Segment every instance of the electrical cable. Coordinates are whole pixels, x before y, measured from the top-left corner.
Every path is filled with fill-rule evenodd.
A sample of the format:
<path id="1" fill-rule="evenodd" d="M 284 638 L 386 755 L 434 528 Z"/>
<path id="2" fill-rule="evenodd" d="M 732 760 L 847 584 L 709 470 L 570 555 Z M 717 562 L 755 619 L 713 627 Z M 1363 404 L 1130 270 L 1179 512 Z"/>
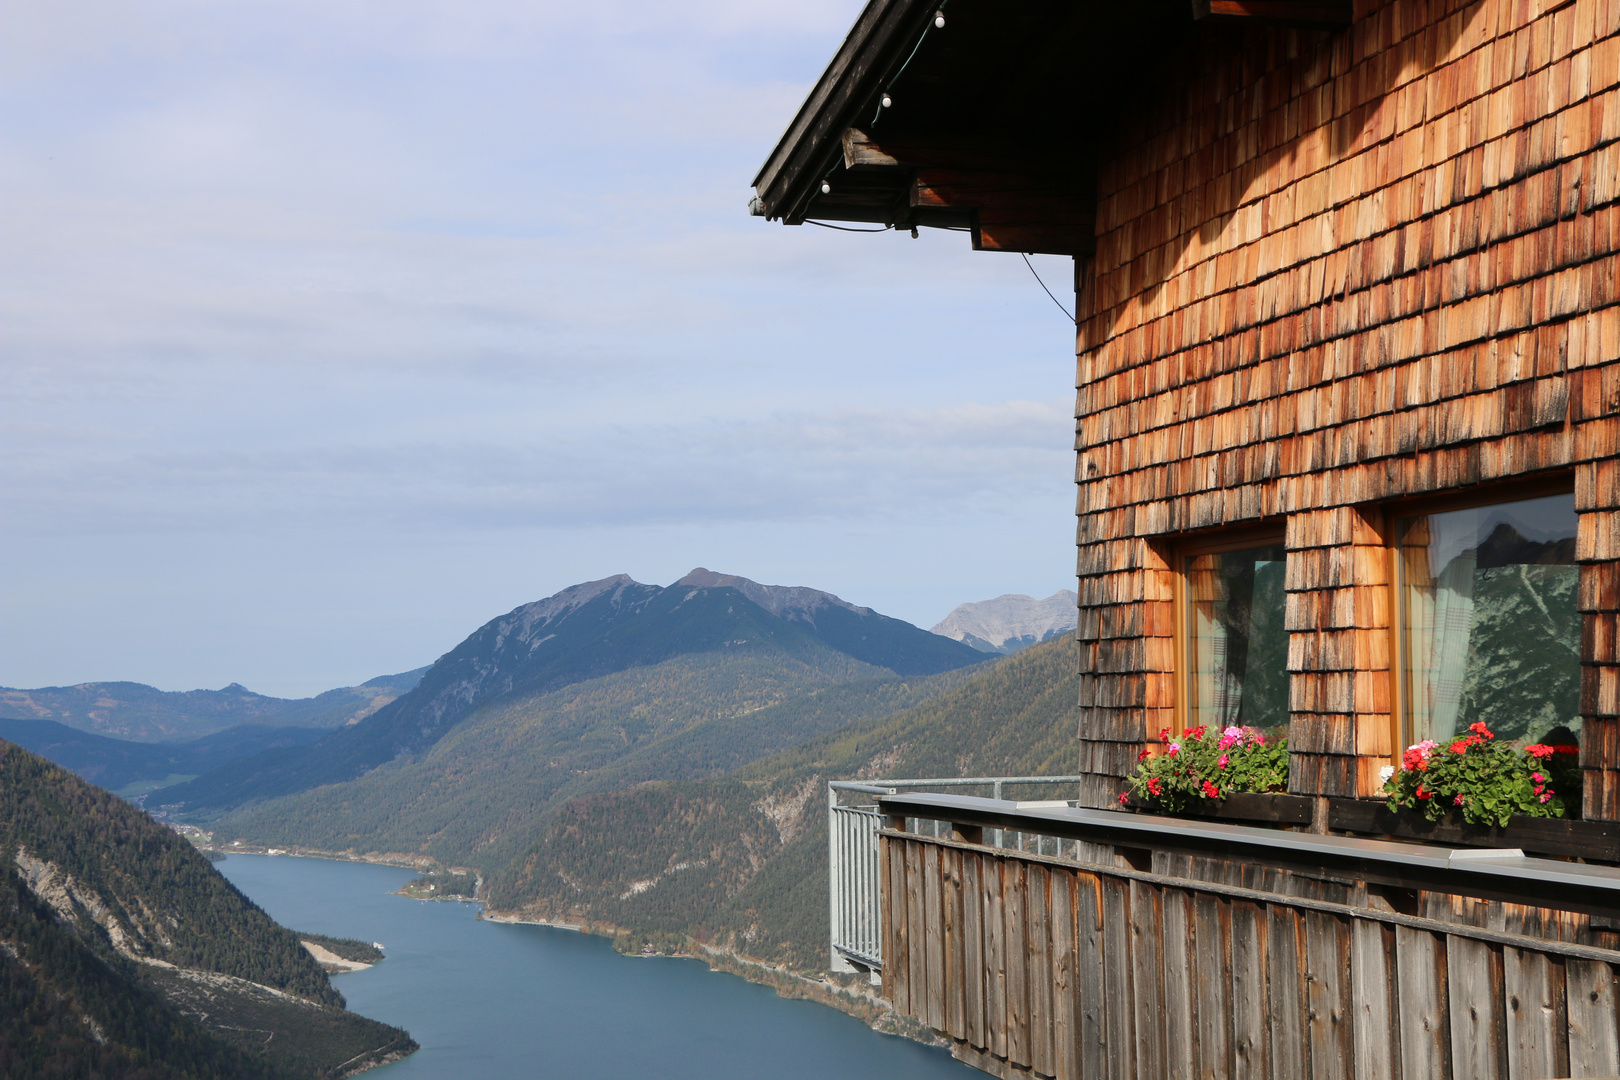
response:
<path id="1" fill-rule="evenodd" d="M 905 61 L 897 72 L 887 82 L 890 87 L 896 85 L 930 33 L 935 27 L 935 19 L 944 8 L 948 0 L 941 0 L 935 7 L 935 14 L 930 16 L 922 34 Z M 877 121 L 882 113 L 884 107 L 880 104 L 871 121 L 869 126 L 875 129 Z M 884 95 L 889 91 L 885 90 Z"/>
<path id="2" fill-rule="evenodd" d="M 1045 284 L 1025 253 L 1020 253 L 1030 271 L 1045 292 L 1071 322 L 1077 324 L 1077 318 L 1068 311 Z"/>
<path id="3" fill-rule="evenodd" d="M 804 219 L 804 223 L 841 231 L 861 233 L 876 233 L 893 230 L 895 226 L 889 225 L 874 229 L 846 227 L 809 219 Z"/>

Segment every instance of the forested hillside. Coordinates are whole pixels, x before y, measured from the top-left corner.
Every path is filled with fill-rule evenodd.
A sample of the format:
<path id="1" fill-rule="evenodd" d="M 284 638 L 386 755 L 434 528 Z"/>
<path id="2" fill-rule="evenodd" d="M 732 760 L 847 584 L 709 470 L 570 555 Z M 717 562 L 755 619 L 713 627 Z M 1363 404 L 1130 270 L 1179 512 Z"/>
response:
<path id="1" fill-rule="evenodd" d="M 970 679 L 975 668 L 904 680 L 819 645 L 792 656 L 767 648 L 699 654 L 584 682 L 550 693 L 508 696 L 477 710 L 419 760 L 386 766 L 349 783 L 328 786 L 240 811 L 215 824 L 222 836 L 323 850 L 427 856 L 445 865 L 471 865 L 490 873 L 527 849 L 556 805 L 584 793 L 630 787 L 648 780 L 681 780 L 711 777 L 859 720 L 895 713 Z"/>
<path id="2" fill-rule="evenodd" d="M 34 1065 L 104 1052 L 114 1075 L 135 1075 L 145 1061 L 160 1075 L 256 1075 L 226 1044 L 248 1050 L 270 1075 L 326 1077 L 341 1063 L 374 1063 L 415 1049 L 407 1033 L 344 1011 L 342 998 L 293 933 L 281 927 L 225 880 L 191 844 L 125 802 L 11 743 L 0 742 L 0 905 L 0 964 L 19 1009 L 4 1012 L 1 1053 Z M 75 1017 L 98 1042 L 94 1052 L 70 1028 Z M 46 1075 L 26 1070 L 5 1075 Z"/>
<path id="3" fill-rule="evenodd" d="M 184 742 L 140 742 L 97 735 L 51 721 L 0 718 L 0 739 L 11 741 L 70 770 L 97 785 L 129 796 L 194 777 L 234 759 L 278 747 L 303 745 L 321 737 L 319 728 L 262 724 L 243 724 Z"/>
<path id="4" fill-rule="evenodd" d="M 653 941 L 679 935 L 728 944 L 749 955 L 813 971 L 826 966 L 826 863 L 825 782 L 830 779 L 1065 774 L 1076 769 L 1077 647 L 1070 639 L 1041 644 L 1000 661 L 960 686 L 897 715 L 862 721 L 709 781 L 655 784 L 571 801 L 559 809 L 539 840 L 525 854 L 493 874 L 487 900 L 496 911 L 533 917 L 607 923 Z M 1040 797 L 1062 797 L 1048 789 Z"/>
<path id="5" fill-rule="evenodd" d="M 94 949 L 55 917 L 55 913 L 32 892 L 10 862 L 0 862 L 0 1065 L 0 1077 L 98 1077 L 162 1080 L 271 1080 L 284 1074 L 258 1058 L 211 1036 L 149 990 L 131 961 Z"/>
<path id="6" fill-rule="evenodd" d="M 785 663 L 789 681 L 802 666 L 823 673 L 818 686 L 889 673 L 910 677 L 934 674 L 978 663 L 983 656 L 967 646 L 813 590 L 776 588 L 704 571 L 667 588 L 640 584 L 624 575 L 579 585 L 486 623 L 432 666 L 413 690 L 361 722 L 334 732 L 309 747 L 272 751 L 237 761 L 168 791 L 163 802 L 189 813 L 213 812 L 354 779 L 388 763 L 421 756 L 485 705 L 503 700 L 513 703 L 628 671 L 642 675 L 681 657 L 706 657 L 702 664 L 721 663 L 729 656 Z M 631 721 L 613 754 L 631 747 L 639 721 Z M 711 699 L 724 682 L 709 680 Z M 645 718 L 656 729 L 662 718 Z M 753 678 L 766 670 L 756 662 Z"/>

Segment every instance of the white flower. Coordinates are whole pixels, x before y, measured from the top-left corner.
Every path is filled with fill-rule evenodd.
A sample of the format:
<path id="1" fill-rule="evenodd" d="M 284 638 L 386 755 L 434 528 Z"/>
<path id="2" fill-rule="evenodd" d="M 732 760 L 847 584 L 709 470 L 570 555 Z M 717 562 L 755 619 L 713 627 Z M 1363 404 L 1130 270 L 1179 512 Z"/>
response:
<path id="1" fill-rule="evenodd" d="M 1379 772 L 1379 777 L 1382 782 L 1387 783 L 1396 771 L 1393 765 L 1382 766 Z"/>

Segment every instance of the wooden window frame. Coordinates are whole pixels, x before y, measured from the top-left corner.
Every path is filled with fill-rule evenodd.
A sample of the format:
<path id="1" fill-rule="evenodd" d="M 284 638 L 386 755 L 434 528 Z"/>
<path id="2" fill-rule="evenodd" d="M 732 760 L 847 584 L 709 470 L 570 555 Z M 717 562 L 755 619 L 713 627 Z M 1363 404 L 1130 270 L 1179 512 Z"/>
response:
<path id="1" fill-rule="evenodd" d="M 1171 735 L 1178 737 L 1187 730 L 1188 708 L 1191 696 L 1190 683 L 1192 672 L 1186 608 L 1190 599 L 1185 564 L 1188 557 L 1221 553 L 1271 545 L 1283 545 L 1287 559 L 1285 522 L 1278 522 L 1223 530 L 1179 541 L 1170 547 L 1168 553 L 1172 576 L 1173 721 Z M 1156 741 L 1157 732 L 1147 732 L 1148 742 Z"/>
<path id="2" fill-rule="evenodd" d="M 1401 567 L 1399 525 L 1402 519 L 1466 509 L 1525 501 L 1556 495 L 1575 493 L 1575 474 L 1571 471 L 1520 479 L 1463 490 L 1420 496 L 1383 503 L 1380 507 L 1386 548 L 1388 587 L 1390 591 L 1390 744 L 1392 748 L 1389 764 L 1397 767 L 1408 742 L 1407 713 L 1408 696 L 1407 605 Z"/>

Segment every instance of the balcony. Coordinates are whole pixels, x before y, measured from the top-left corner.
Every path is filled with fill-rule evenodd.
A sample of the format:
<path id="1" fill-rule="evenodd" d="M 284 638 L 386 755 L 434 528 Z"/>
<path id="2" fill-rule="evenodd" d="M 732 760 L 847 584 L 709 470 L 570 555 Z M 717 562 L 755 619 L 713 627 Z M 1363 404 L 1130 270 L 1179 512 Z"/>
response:
<path id="1" fill-rule="evenodd" d="M 1454 846 L 1338 833 L 1332 811 L 1270 826 L 1077 808 L 1054 800 L 997 799 L 1025 777 L 959 781 L 894 781 L 829 785 L 832 871 L 831 931 L 835 965 L 875 973 L 893 1007 L 949 1037 L 958 1059 L 1002 1077 L 1595 1077 L 1620 1075 L 1620 869 L 1571 856 L 1546 857 L 1515 848 Z M 1337 822 L 1385 827 L 1370 806 L 1338 808 Z M 1541 845 L 1609 843 L 1594 831 L 1574 829 Z M 1066 777 L 1047 780 L 1047 794 L 1062 794 Z"/>

